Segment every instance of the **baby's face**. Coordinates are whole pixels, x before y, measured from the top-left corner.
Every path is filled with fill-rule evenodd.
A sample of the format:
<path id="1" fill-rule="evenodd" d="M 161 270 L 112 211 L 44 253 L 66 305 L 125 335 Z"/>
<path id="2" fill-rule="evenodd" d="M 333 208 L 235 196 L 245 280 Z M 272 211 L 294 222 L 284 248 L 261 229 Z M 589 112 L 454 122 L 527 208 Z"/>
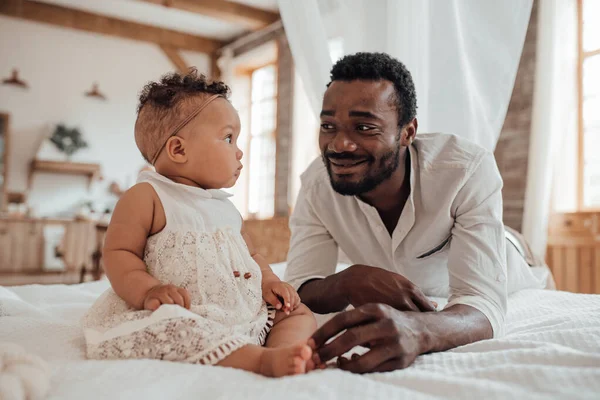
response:
<path id="1" fill-rule="evenodd" d="M 240 120 L 238 114 L 228 100 L 218 97 L 202 110 L 182 131 L 181 136 L 186 139 L 188 160 L 183 166 L 186 177 L 196 182 L 206 189 L 228 188 L 235 184 L 240 174 L 242 167 L 241 161 L 243 154 L 239 148 L 237 142 L 240 131 Z"/>

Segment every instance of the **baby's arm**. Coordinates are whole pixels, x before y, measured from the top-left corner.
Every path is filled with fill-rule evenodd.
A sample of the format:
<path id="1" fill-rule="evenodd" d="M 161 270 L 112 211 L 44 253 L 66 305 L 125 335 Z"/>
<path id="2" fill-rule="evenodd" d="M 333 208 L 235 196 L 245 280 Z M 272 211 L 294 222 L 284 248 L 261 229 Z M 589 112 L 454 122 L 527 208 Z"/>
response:
<path id="1" fill-rule="evenodd" d="M 177 296 L 185 297 L 183 293 L 179 294 L 175 292 L 184 290 L 163 284 L 148 273 L 143 258 L 147 237 L 163 229 L 166 223 L 161 203 L 152 187 L 145 182 L 134 186 L 123 194 L 116 206 L 108 228 L 103 251 L 104 267 L 108 278 L 116 294 L 136 309 L 155 309 L 163 303 L 187 305 L 189 300 L 181 301 Z M 153 298 L 152 304 L 146 304 L 149 297 Z M 165 296 L 169 298 L 164 301 L 160 300 Z"/>
<path id="2" fill-rule="evenodd" d="M 273 272 L 270 266 L 261 254 L 257 252 L 250 237 L 247 233 L 242 225 L 241 233 L 245 241 L 251 255 L 254 260 L 260 267 L 262 275 L 262 288 L 264 300 L 278 309 L 282 309 L 287 312 L 294 310 L 300 305 L 300 298 L 296 291 L 288 284 L 280 280 Z"/>
<path id="3" fill-rule="evenodd" d="M 263 285 L 265 282 L 276 281 L 281 281 L 273 272 L 269 265 L 261 254 L 257 252 L 250 237 L 245 229 L 244 224 L 242 224 L 241 234 L 242 234 L 251 256 L 259 266 L 261 270 L 262 274 L 262 279 Z"/>

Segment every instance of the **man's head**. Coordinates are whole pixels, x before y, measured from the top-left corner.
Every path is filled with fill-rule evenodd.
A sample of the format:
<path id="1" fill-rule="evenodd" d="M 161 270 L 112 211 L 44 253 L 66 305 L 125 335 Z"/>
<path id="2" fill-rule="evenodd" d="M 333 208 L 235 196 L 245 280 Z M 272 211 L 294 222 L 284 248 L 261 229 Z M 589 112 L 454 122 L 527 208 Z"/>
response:
<path id="1" fill-rule="evenodd" d="M 369 192 L 391 177 L 398 167 L 401 154 L 414 138 L 417 129 L 416 110 L 416 94 L 414 84 L 410 73 L 402 63 L 384 53 L 359 53 L 343 57 L 331 69 L 331 80 L 325 93 L 322 106 L 319 142 L 325 164 L 329 173 L 332 186 L 338 193 L 345 195 L 358 195 Z"/>
<path id="2" fill-rule="evenodd" d="M 205 76 L 191 70 L 187 75 L 169 74 L 162 77 L 160 81 L 148 83 L 141 93 L 137 120 L 135 126 L 135 141 L 145 159 L 156 167 L 157 171 L 166 174 L 181 176 L 205 188 L 232 187 L 240 174 L 242 153 L 236 143 L 240 130 L 240 121 L 236 111 L 228 101 L 229 89 L 223 82 L 209 82 Z"/>

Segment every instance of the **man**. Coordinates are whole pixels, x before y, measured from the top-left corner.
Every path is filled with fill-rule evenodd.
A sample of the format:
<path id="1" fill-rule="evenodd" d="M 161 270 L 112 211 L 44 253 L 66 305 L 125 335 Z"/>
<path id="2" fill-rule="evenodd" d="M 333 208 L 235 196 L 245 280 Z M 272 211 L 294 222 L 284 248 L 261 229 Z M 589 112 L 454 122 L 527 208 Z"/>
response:
<path id="1" fill-rule="evenodd" d="M 504 227 L 502 221 L 501 179 L 492 153 L 458 136 L 439 134 L 417 134 L 416 95 L 411 75 L 402 63 L 383 53 L 359 53 L 342 58 L 331 70 L 331 80 L 323 99 L 319 140 L 322 158 L 314 162 L 302 176 L 302 187 L 290 223 L 292 234 L 286 278 L 298 291 L 303 302 L 316 313 L 341 312 L 350 305 L 355 308 L 337 315 L 314 334 L 311 341 L 317 363 L 324 363 L 360 345 L 371 348 L 367 354 L 340 362 L 341 369 L 359 373 L 392 370 L 409 366 L 419 354 L 446 350 L 469 343 L 502 335 L 507 299 Z M 349 257 L 353 264 L 346 270 L 335 273 L 339 248 Z M 437 313 L 426 295 L 450 298 L 443 311 Z M 326 345 L 328 340 L 345 330 L 343 334 Z"/>

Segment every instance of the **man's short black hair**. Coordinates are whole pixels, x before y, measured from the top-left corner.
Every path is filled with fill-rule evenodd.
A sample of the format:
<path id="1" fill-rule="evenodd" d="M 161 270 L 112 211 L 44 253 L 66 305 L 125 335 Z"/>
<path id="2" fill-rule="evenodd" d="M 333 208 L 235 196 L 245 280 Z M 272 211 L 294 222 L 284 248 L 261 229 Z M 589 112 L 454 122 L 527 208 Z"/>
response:
<path id="1" fill-rule="evenodd" d="M 410 73 L 404 64 L 396 59 L 385 53 L 360 52 L 355 54 L 345 56 L 335 63 L 330 72 L 331 82 L 336 81 L 369 80 L 387 80 L 393 83 L 396 91 L 396 97 L 390 100 L 397 106 L 398 114 L 398 123 L 401 128 L 411 121 L 416 115 L 417 104 L 415 87 Z"/>

